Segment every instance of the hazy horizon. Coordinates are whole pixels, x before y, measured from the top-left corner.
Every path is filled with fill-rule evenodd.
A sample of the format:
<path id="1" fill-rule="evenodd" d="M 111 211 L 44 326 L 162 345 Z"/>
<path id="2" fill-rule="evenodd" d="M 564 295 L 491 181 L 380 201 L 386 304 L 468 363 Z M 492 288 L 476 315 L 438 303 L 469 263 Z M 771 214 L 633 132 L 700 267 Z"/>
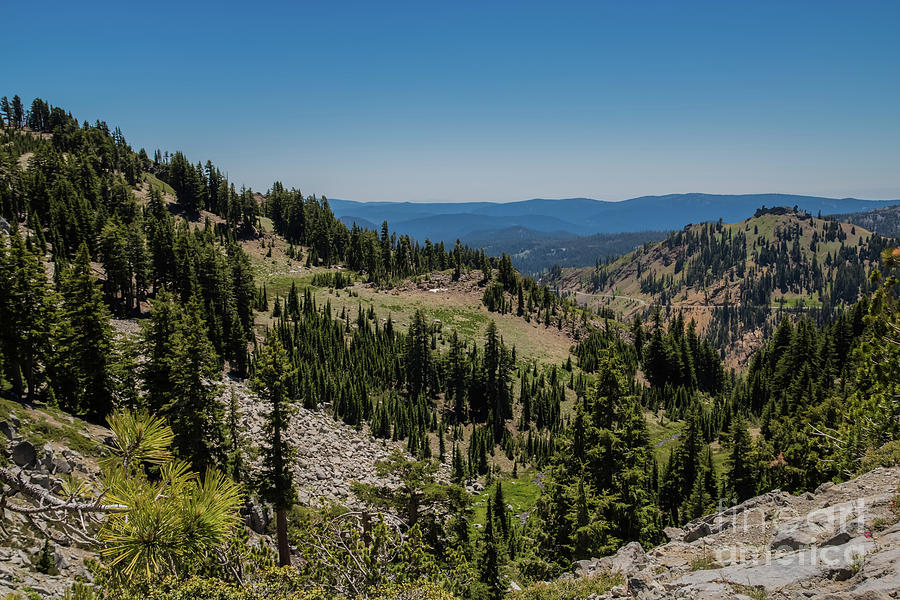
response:
<path id="1" fill-rule="evenodd" d="M 686 195 L 731 196 L 777 195 L 818 197 L 836 200 L 860 200 L 876 202 L 891 201 L 895 200 L 900 204 L 900 194 L 894 197 L 875 198 L 871 197 L 847 196 L 838 197 L 813 194 L 778 192 L 752 192 L 737 194 L 725 192 L 679 192 L 660 194 L 646 194 L 615 199 L 594 198 L 583 196 L 559 197 L 555 198 L 543 197 L 532 197 L 515 200 L 494 201 L 488 200 L 477 201 L 471 200 L 452 201 L 434 200 L 361 200 L 325 195 L 329 201 L 333 200 L 376 204 L 381 203 L 437 204 L 435 203 L 462 204 L 469 202 L 479 202 L 501 204 L 506 204 L 536 200 L 556 201 L 589 200 L 603 202 L 617 203 L 647 197 L 660 197 Z"/>

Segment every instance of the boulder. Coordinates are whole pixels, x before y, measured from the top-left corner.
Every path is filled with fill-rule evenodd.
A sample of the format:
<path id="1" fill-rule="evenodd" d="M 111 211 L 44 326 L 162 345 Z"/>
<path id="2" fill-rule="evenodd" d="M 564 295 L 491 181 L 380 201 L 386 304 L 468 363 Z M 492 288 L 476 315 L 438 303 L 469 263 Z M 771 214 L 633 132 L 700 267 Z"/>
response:
<path id="1" fill-rule="evenodd" d="M 815 545 L 816 538 L 808 532 L 801 529 L 783 529 L 776 532 L 771 543 L 771 548 L 778 550 L 783 549 L 797 550 Z"/>
<path id="2" fill-rule="evenodd" d="M 66 569 L 71 565 L 65 554 L 58 549 L 53 551 L 53 557 L 54 563 L 57 569 L 61 571 Z"/>
<path id="3" fill-rule="evenodd" d="M 665 591 L 662 585 L 650 578 L 638 577 L 632 577 L 627 579 L 627 587 L 633 597 L 637 600 L 654 600 L 664 597 Z"/>
<path id="4" fill-rule="evenodd" d="M 618 550 L 612 559 L 610 569 L 611 571 L 621 573 L 626 575 L 640 570 L 648 564 L 648 558 L 639 542 L 633 541 Z"/>
<path id="5" fill-rule="evenodd" d="M 29 442 L 24 440 L 15 444 L 11 450 L 12 459 L 15 464 L 21 467 L 31 467 L 36 463 L 37 457 L 36 448 Z"/>
<path id="6" fill-rule="evenodd" d="M 16 430 L 10 422 L 6 421 L 0 421 L 0 434 L 4 435 L 7 439 L 11 440 L 16 437 Z"/>
<path id="7" fill-rule="evenodd" d="M 685 533 L 683 529 L 675 527 L 666 527 L 663 531 L 667 538 L 671 541 L 682 541 L 684 537 Z"/>
<path id="8" fill-rule="evenodd" d="M 248 527 L 256 533 L 262 535 L 267 533 L 268 527 L 270 520 L 266 507 L 259 503 L 248 499 L 242 511 L 245 517 L 245 521 Z"/>
<path id="9" fill-rule="evenodd" d="M 683 538 L 683 542 L 690 543 L 707 536 L 711 534 L 711 529 L 708 523 L 703 522 L 690 529 L 685 531 Z"/>
<path id="10" fill-rule="evenodd" d="M 73 470 L 71 465 L 64 457 L 57 456 L 52 459 L 52 472 L 59 474 L 70 474 Z"/>
<path id="11" fill-rule="evenodd" d="M 853 537 L 846 529 L 842 529 L 829 538 L 824 541 L 819 545 L 823 547 L 842 545 L 850 541 Z"/>
<path id="12" fill-rule="evenodd" d="M 575 567 L 574 571 L 576 576 L 581 577 L 590 577 L 594 575 L 598 567 L 599 559 L 587 559 L 577 560 L 575 563 Z"/>
<path id="13" fill-rule="evenodd" d="M 885 592 L 892 593 L 900 591 L 900 547 L 895 547 L 883 551 L 867 555 L 857 578 L 859 582 L 853 588 L 854 592 L 861 593 Z"/>

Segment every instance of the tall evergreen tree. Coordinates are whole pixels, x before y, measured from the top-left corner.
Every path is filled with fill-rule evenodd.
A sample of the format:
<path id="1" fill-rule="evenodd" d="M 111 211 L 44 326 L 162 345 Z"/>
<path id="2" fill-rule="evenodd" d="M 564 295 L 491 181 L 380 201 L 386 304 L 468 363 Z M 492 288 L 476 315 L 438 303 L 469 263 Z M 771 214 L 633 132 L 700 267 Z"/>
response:
<path id="1" fill-rule="evenodd" d="M 29 252 L 20 235 L 16 231 L 10 240 L 8 249 L 0 236 L 0 354 L 4 357 L 3 366 L 6 379 L 11 383 L 16 394 L 33 396 L 44 377 L 44 370 L 51 347 L 51 338 L 57 318 L 54 299 L 40 255 Z"/>
<path id="2" fill-rule="evenodd" d="M 270 335 L 255 357 L 252 385 L 270 408 L 266 418 L 267 440 L 263 447 L 263 469 L 259 482 L 260 491 L 263 497 L 274 505 L 276 513 L 276 533 L 280 565 L 289 566 L 291 561 L 287 532 L 287 511 L 296 501 L 290 466 L 295 451 L 287 441 L 286 433 L 293 410 L 289 387 L 292 376 L 292 367 L 282 343 L 276 335 Z"/>
<path id="3" fill-rule="evenodd" d="M 176 326 L 171 341 L 171 351 L 168 368 L 171 375 L 171 389 L 166 403 L 162 408 L 162 414 L 167 418 L 175 436 L 175 445 L 179 455 L 192 463 L 195 469 L 202 472 L 211 467 L 222 464 L 224 456 L 224 409 L 217 397 L 220 368 L 215 351 L 210 341 L 199 301 L 195 298 L 189 303 Z"/>
<path id="4" fill-rule="evenodd" d="M 71 267 L 62 274 L 63 315 L 56 359 L 56 370 L 59 375 L 55 391 L 61 407 L 99 422 L 108 415 L 114 407 L 113 386 L 111 375 L 112 329 L 109 321 L 110 315 L 92 271 L 88 249 L 83 242 Z"/>
<path id="5" fill-rule="evenodd" d="M 500 554 L 497 541 L 495 536 L 493 520 L 492 500 L 489 496 L 487 503 L 487 517 L 481 540 L 481 550 L 478 570 L 480 583 L 485 588 L 485 597 L 489 600 L 499 600 L 503 595 L 505 590 L 500 575 Z"/>
<path id="6" fill-rule="evenodd" d="M 727 482 L 729 489 L 734 496 L 737 502 L 743 502 L 754 495 L 756 482 L 751 464 L 752 440 L 746 426 L 746 420 L 739 412 L 732 420 L 730 435 L 731 447 L 727 461 Z"/>

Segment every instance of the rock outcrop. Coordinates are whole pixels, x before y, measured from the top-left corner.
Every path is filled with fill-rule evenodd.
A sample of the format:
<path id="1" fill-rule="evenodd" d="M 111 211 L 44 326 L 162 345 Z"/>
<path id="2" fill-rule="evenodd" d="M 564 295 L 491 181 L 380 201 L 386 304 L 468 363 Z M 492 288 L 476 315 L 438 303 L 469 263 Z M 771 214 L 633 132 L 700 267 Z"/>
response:
<path id="1" fill-rule="evenodd" d="M 645 553 L 635 542 L 620 549 L 614 556 L 578 562 L 575 576 L 589 577 L 604 572 L 619 572 L 626 581 L 625 589 L 615 588 L 600 598 L 681 599 L 744 599 L 751 598 L 828 600 L 842 598 L 873 599 L 900 598 L 900 524 L 892 508 L 900 482 L 900 468 L 879 468 L 843 484 L 822 486 L 813 493 L 794 496 L 778 491 L 767 493 L 730 508 L 688 523 L 683 529 L 667 529 L 668 542 Z"/>

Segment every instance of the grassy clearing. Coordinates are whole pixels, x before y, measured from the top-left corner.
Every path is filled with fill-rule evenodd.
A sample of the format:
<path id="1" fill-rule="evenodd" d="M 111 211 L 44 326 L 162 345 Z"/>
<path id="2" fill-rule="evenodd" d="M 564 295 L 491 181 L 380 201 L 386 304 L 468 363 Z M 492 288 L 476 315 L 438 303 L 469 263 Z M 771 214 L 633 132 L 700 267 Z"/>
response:
<path id="1" fill-rule="evenodd" d="M 521 470 L 516 478 L 505 477 L 501 480 L 504 499 L 507 504 L 512 506 L 512 515 L 514 516 L 533 509 L 536 504 L 541 492 L 540 488 L 534 481 L 536 473 L 534 469 L 523 470 Z M 473 522 L 483 525 L 486 521 L 486 510 L 488 497 L 493 499 L 496 489 L 496 482 L 484 491 L 475 495 L 474 518 Z"/>
<path id="2" fill-rule="evenodd" d="M 396 326 L 405 329 L 416 310 L 422 310 L 428 322 L 440 321 L 443 334 L 438 343 L 445 344 L 454 330 L 463 339 L 481 344 L 489 321 L 494 320 L 506 345 L 516 347 L 518 361 L 534 361 L 562 365 L 568 357 L 572 340 L 554 327 L 547 328 L 534 322 L 530 322 L 511 314 L 503 315 L 488 312 L 476 295 L 453 291 L 431 293 L 417 288 L 409 291 L 377 290 L 361 283 L 342 290 L 314 286 L 312 282 L 315 274 L 338 271 L 324 268 L 301 269 L 298 261 L 282 264 L 272 265 L 272 259 L 264 260 L 256 257 L 253 261 L 258 285 L 266 284 L 269 301 L 273 302 L 276 297 L 285 298 L 294 283 L 301 295 L 306 288 L 311 290 L 319 306 L 331 302 L 333 314 L 340 314 L 343 309 L 355 316 L 360 304 L 365 311 L 372 307 L 380 320 L 390 316 Z M 343 269 L 344 274 L 349 273 L 357 280 L 356 274 Z"/>
<path id="3" fill-rule="evenodd" d="M 659 415 L 648 411 L 644 413 L 651 444 L 654 448 L 654 454 L 658 462 L 663 462 L 667 461 L 671 450 L 677 443 L 676 435 L 682 431 L 684 423 L 683 421 L 674 421 L 664 416 L 661 410 Z"/>
<path id="4" fill-rule="evenodd" d="M 528 586 L 520 591 L 511 593 L 508 597 L 515 600 L 569 600 L 579 598 L 593 598 L 605 593 L 617 585 L 624 583 L 622 575 L 600 575 L 600 576 L 574 579 L 561 579 L 549 582 L 539 582 Z"/>
<path id="5" fill-rule="evenodd" d="M 168 184 L 157 178 L 156 176 L 149 173 L 144 173 L 143 177 L 143 181 L 148 183 L 152 187 L 160 189 L 165 193 L 175 196 L 175 190 Z"/>

